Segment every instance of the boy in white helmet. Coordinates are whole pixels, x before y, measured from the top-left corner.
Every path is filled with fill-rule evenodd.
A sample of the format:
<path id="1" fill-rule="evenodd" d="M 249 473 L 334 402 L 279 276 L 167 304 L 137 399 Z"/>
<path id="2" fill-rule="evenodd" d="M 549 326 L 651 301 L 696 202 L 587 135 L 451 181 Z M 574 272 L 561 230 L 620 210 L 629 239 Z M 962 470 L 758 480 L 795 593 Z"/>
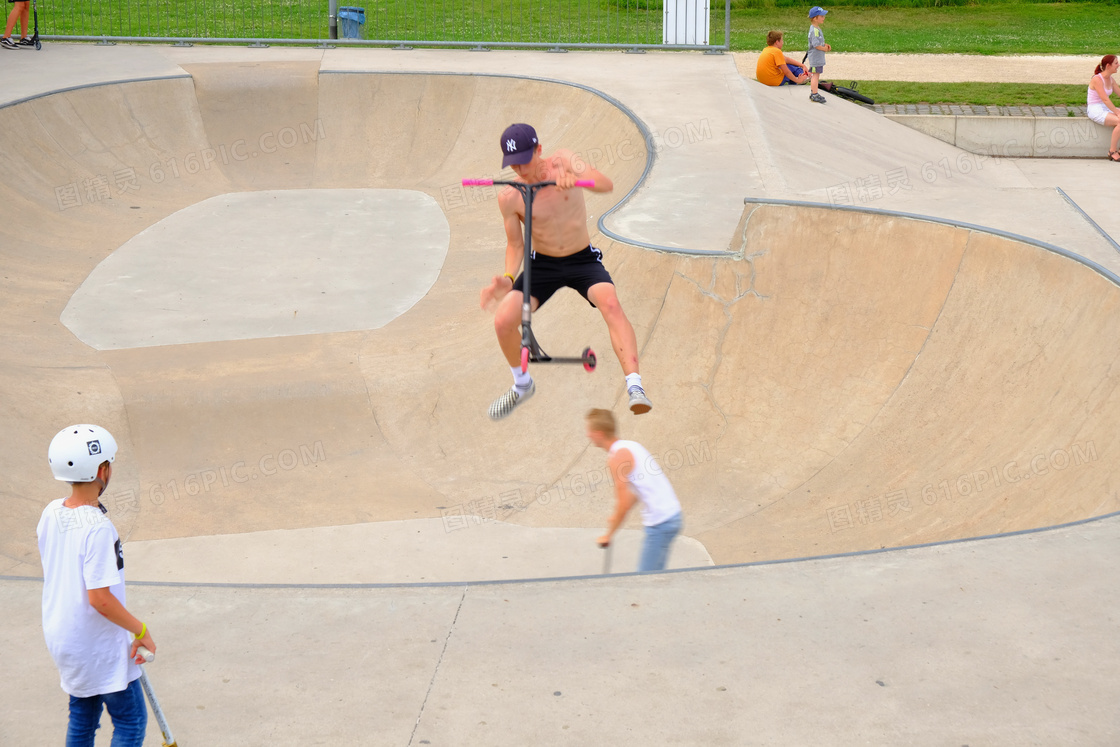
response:
<path id="1" fill-rule="evenodd" d="M 71 496 L 51 502 L 43 512 L 36 531 L 44 572 L 42 607 L 44 634 L 49 651 L 60 672 L 62 689 L 70 695 L 67 746 L 93 746 L 103 706 L 108 710 L 114 726 L 113 747 L 138 747 L 143 744 L 148 714 L 139 679 L 142 673 L 137 664 L 137 648 L 141 645 L 155 653 L 156 647 L 147 626 L 126 610 L 121 540 L 99 499 L 110 481 L 118 444 L 107 430 L 96 425 L 77 425 L 61 430 L 50 443 L 47 460 L 56 479 L 71 484 Z"/>

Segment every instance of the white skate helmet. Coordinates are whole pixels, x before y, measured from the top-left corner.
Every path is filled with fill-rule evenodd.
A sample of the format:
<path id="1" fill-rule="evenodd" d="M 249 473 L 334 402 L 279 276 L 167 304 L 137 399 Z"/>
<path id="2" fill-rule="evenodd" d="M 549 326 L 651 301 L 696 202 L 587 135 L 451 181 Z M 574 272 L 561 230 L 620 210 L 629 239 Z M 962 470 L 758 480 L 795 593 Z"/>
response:
<path id="1" fill-rule="evenodd" d="M 52 439 L 48 451 L 48 460 L 55 479 L 70 483 L 86 483 L 96 480 L 99 466 L 104 462 L 113 462 L 118 448 L 116 441 L 107 430 L 97 425 L 79 424 L 63 429 Z"/>

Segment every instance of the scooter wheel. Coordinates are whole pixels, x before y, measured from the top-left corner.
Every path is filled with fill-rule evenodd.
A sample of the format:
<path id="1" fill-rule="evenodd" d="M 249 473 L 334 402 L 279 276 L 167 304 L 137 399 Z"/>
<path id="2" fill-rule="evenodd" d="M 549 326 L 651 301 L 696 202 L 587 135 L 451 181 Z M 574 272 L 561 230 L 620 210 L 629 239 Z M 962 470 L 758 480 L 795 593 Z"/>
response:
<path id="1" fill-rule="evenodd" d="M 526 373 L 528 369 L 529 355 L 529 349 L 526 347 L 522 347 L 521 352 L 521 369 L 522 373 Z"/>
<path id="2" fill-rule="evenodd" d="M 584 360 L 583 365 L 586 371 L 591 372 L 595 370 L 597 363 L 597 358 L 595 352 L 588 346 L 583 352 L 582 356 Z"/>
<path id="3" fill-rule="evenodd" d="M 40 51 L 42 46 L 40 41 L 36 41 L 35 44 L 35 48 L 38 52 L 39 49 Z"/>

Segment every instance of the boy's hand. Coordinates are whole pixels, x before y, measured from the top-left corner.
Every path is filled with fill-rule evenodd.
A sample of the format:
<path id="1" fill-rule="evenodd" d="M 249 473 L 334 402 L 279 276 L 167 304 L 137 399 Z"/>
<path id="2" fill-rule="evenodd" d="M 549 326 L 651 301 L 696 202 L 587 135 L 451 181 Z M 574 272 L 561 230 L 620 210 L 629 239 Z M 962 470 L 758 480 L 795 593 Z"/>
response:
<path id="1" fill-rule="evenodd" d="M 832 48 L 831 45 L 826 43 L 825 46 L 825 50 L 826 52 L 830 52 Z"/>
<path id="2" fill-rule="evenodd" d="M 489 285 L 483 288 L 480 294 L 480 308 L 487 311 L 492 311 L 497 305 L 500 300 L 512 290 L 513 281 L 506 275 L 495 276 Z"/>
<path id="3" fill-rule="evenodd" d="M 576 175 L 569 173 L 565 173 L 555 177 L 555 186 L 562 190 L 573 189 L 578 179 Z"/>
<path id="4" fill-rule="evenodd" d="M 134 663 L 139 664 L 145 663 L 144 659 L 138 653 L 138 647 L 143 646 L 154 654 L 156 650 L 156 646 L 149 630 L 145 632 L 144 636 L 133 640 L 130 649 L 130 657 Z"/>

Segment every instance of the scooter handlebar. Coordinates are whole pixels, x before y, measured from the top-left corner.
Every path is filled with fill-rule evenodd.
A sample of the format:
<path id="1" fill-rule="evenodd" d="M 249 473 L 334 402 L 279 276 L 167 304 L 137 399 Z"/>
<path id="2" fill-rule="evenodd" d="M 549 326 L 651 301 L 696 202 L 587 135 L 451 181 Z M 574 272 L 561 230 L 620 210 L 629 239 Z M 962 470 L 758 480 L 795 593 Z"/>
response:
<path id="1" fill-rule="evenodd" d="M 462 186 L 491 186 L 497 183 L 492 179 L 462 179 Z M 594 180 L 580 180 L 575 182 L 575 187 L 594 188 L 595 184 Z M 501 184 L 507 182 L 496 182 Z"/>

